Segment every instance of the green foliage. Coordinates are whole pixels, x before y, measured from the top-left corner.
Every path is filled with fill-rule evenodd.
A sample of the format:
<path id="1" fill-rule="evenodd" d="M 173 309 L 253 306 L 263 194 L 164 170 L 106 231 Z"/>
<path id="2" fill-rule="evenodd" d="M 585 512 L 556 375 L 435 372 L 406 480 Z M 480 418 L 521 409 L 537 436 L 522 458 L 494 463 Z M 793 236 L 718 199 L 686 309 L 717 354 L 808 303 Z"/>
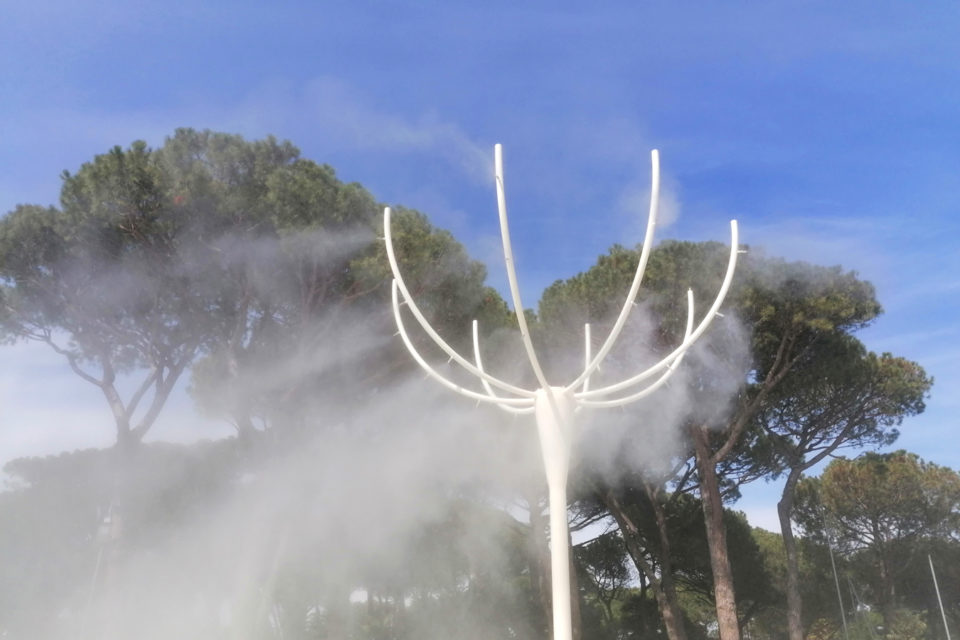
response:
<path id="1" fill-rule="evenodd" d="M 899 435 L 897 428 L 905 418 L 922 412 L 932 381 L 918 364 L 886 353 L 879 355 L 867 351 L 859 340 L 849 335 L 832 333 L 823 336 L 807 348 L 781 383 L 769 393 L 756 417 L 758 425 L 766 430 L 770 442 L 784 469 L 806 468 L 839 447 L 890 445 Z"/>
<path id="2" fill-rule="evenodd" d="M 739 614 L 742 623 L 746 623 L 758 612 L 779 603 L 782 596 L 774 587 L 771 574 L 760 548 L 743 513 L 727 510 L 724 514 L 724 524 L 726 528 L 728 549 L 731 561 Z M 702 528 L 702 509 L 700 509 L 700 529 L 693 531 L 699 538 L 699 542 L 692 545 L 681 540 L 676 565 L 681 574 L 681 583 L 686 591 L 709 603 L 713 602 L 713 586 L 707 540 Z"/>
<path id="3" fill-rule="evenodd" d="M 813 537 L 800 538 L 798 546 L 801 596 L 803 604 L 803 627 L 808 637 L 842 637 L 842 625 L 833 572 L 828 548 L 823 542 Z M 774 593 L 769 604 L 760 610 L 751 626 L 752 630 L 761 637 L 787 637 L 786 582 L 787 565 L 782 535 L 756 528 L 752 534 L 760 547 L 764 565 L 770 576 Z M 850 599 L 846 576 L 848 568 L 843 557 L 837 557 L 837 561 L 847 617 L 849 625 L 855 608 Z"/>
<path id="4" fill-rule="evenodd" d="M 899 451 L 888 454 L 866 453 L 854 460 L 837 459 L 826 468 L 817 485 L 820 499 L 836 528 L 838 539 L 844 549 L 853 550 L 892 543 L 904 543 L 925 538 L 952 537 L 960 527 L 960 475 L 953 470 L 923 461 L 914 454 Z"/>
<path id="5" fill-rule="evenodd" d="M 102 390 L 114 414 L 118 440 L 138 442 L 153 423 L 179 377 L 223 322 L 216 312 L 223 294 L 206 285 L 213 276 L 208 241 L 213 208 L 196 209 L 185 205 L 187 196 L 179 192 L 179 176 L 169 170 L 160 153 L 137 141 L 127 149 L 117 147 L 83 165 L 76 174 L 63 173 L 62 210 L 21 207 L 0 221 L 0 276 L 7 288 L 3 330 L 8 338 L 42 340 L 66 357 L 76 373 Z M 136 390 L 124 399 L 115 383 L 117 374 L 138 375 Z M 150 402 L 135 421 L 134 413 L 145 396 Z"/>
<path id="6" fill-rule="evenodd" d="M 470 322 L 476 317 L 487 331 L 504 326 L 508 317 L 506 305 L 495 291 L 483 285 L 487 269 L 480 263 L 469 258 L 463 246 L 448 232 L 434 228 L 422 213 L 400 207 L 392 211 L 392 233 L 397 260 L 405 281 L 417 304 L 441 334 L 463 338 L 469 335 Z M 353 265 L 368 286 L 373 286 L 391 279 L 384 244 L 377 244 L 376 251 Z"/>
<path id="7" fill-rule="evenodd" d="M 720 284 L 729 252 L 719 243 L 695 243 L 666 241 L 652 251 L 637 300 L 656 318 L 651 324 L 652 335 L 645 337 L 646 349 L 655 351 L 674 347 L 681 335 L 686 319 L 686 290 L 691 287 L 698 301 L 712 300 Z M 601 336 L 608 332 L 621 308 L 634 277 L 639 260 L 639 250 L 632 250 L 616 245 L 605 255 L 599 257 L 597 263 L 587 271 L 564 281 L 557 281 L 545 290 L 539 303 L 538 316 L 547 342 L 557 348 L 564 344 L 578 344 L 582 339 L 583 324 L 590 322 L 595 328 L 595 334 Z"/>
<path id="8" fill-rule="evenodd" d="M 208 413 L 229 418 L 247 436 L 259 425 L 301 425 L 325 396 L 347 400 L 356 380 L 370 380 L 373 388 L 390 383 L 412 364 L 394 340 L 388 301 L 390 276 L 379 235 L 381 206 L 360 185 L 341 183 L 332 168 L 301 158 L 295 146 L 270 137 L 255 141 L 224 133 L 179 129 L 156 150 L 141 142 L 97 156 L 74 173 L 64 172 L 60 209 L 21 206 L 0 221 L 0 281 L 3 306 L 0 323 L 4 339 L 43 340 L 64 355 L 80 376 L 101 388 L 113 408 L 119 438 L 139 441 L 151 426 L 178 377 L 193 365 L 193 396 Z M 434 229 L 422 214 L 399 208 L 393 225 L 400 260 L 411 285 L 439 330 L 464 345 L 472 318 L 479 317 L 485 332 L 504 326 L 509 317 L 504 301 L 484 283 L 485 271 L 448 232 Z M 124 399 L 114 383 L 117 374 L 139 375 L 143 389 Z M 333 336 L 332 327 L 351 326 L 353 336 Z M 134 416 L 145 395 L 151 404 Z"/>
<path id="9" fill-rule="evenodd" d="M 604 637 L 615 638 L 621 625 L 622 609 L 624 598 L 630 587 L 632 577 L 626 548 L 622 539 L 616 531 L 599 536 L 585 545 L 574 547 L 574 562 L 578 570 L 577 577 L 583 597 L 581 611 L 585 633 L 598 638 Z"/>
<path id="10" fill-rule="evenodd" d="M 938 614 L 926 557 L 929 553 L 943 568 L 942 584 L 946 593 L 957 593 L 957 575 L 944 560 L 958 557 L 956 533 L 960 528 L 960 473 L 926 462 L 904 451 L 885 454 L 867 453 L 855 459 L 837 459 L 827 467 L 820 478 L 804 479 L 798 493 L 798 518 L 810 536 L 830 535 L 847 559 L 849 570 L 865 588 L 864 596 L 883 614 L 887 627 L 892 627 L 899 608 L 923 612 L 929 626 L 936 620 Z M 956 619 L 960 612 L 945 598 L 950 608 L 948 615 Z M 824 532 L 824 520 L 831 528 Z"/>
<path id="11" fill-rule="evenodd" d="M 825 640 L 845 638 L 852 640 L 873 640 L 879 638 L 888 638 L 898 640 L 921 640 L 931 637 L 928 631 L 927 624 L 917 612 L 903 609 L 897 611 L 893 622 L 889 629 L 885 627 L 883 617 L 874 611 L 862 611 L 853 613 L 847 625 L 846 636 L 842 627 L 839 622 L 825 619 L 819 619 L 814 623 L 808 636 L 812 640 Z"/>
<path id="12" fill-rule="evenodd" d="M 702 506 L 698 499 L 688 493 L 659 494 L 658 499 L 665 518 L 666 536 L 670 545 L 669 567 L 679 591 L 688 632 L 695 632 L 699 625 L 705 627 L 714 618 L 710 612 L 714 604 L 712 572 Z M 588 572 L 587 581 L 595 592 L 594 599 L 603 605 L 605 597 L 615 612 L 617 601 L 608 591 L 599 592 L 599 581 L 604 579 L 607 585 L 619 584 L 613 579 L 619 575 L 618 562 L 625 561 L 622 537 L 628 536 L 641 555 L 631 559 L 643 581 L 653 580 L 644 576 L 644 564 L 653 575 L 661 575 L 665 566 L 655 511 L 648 494 L 639 483 L 643 481 L 635 477 L 634 482 L 624 479 L 614 490 L 629 520 L 636 525 L 636 531 L 620 529 L 619 535 L 610 534 L 594 553 L 578 552 L 578 560 L 584 561 L 584 570 Z M 781 601 L 782 595 L 774 586 L 774 568 L 770 566 L 762 549 L 752 533 L 744 515 L 733 511 L 724 511 L 724 518 L 740 613 L 744 622 Z M 643 626 L 659 627 L 659 614 L 654 611 L 652 617 L 643 622 Z M 581 501 L 580 508 L 588 512 L 591 499 Z M 619 586 L 618 595 L 627 593 Z"/>

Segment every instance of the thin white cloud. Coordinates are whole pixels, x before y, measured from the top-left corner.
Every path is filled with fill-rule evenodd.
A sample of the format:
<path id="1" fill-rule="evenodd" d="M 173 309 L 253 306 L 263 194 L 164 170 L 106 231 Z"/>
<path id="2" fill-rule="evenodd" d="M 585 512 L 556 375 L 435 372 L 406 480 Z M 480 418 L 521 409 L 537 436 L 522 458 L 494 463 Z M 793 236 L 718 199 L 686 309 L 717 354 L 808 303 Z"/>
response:
<path id="1" fill-rule="evenodd" d="M 489 184 L 492 176 L 492 150 L 474 140 L 456 123 L 446 119 L 434 112 L 426 111 L 412 117 L 402 116 L 395 112 L 378 108 L 367 98 L 345 81 L 331 76 L 321 76 L 299 87 L 280 82 L 259 87 L 235 108 L 226 110 L 221 115 L 221 121 L 232 124 L 243 130 L 275 132 L 283 129 L 283 123 L 294 122 L 306 128 L 328 148 L 341 148 L 353 151 L 371 150 L 398 154 L 427 152 L 443 158 L 455 166 L 467 177 L 476 183 Z"/>
<path id="2" fill-rule="evenodd" d="M 434 113 L 425 113 L 414 119 L 407 119 L 392 113 L 376 109 L 342 81 L 331 77 L 323 77 L 310 82 L 304 93 L 304 100 L 318 117 L 320 125 L 326 133 L 341 137 L 346 143 L 360 148 L 393 152 L 430 151 L 455 163 L 471 180 L 489 184 L 492 169 L 492 153 L 473 140 L 456 124 L 446 120 Z"/>
<path id="3" fill-rule="evenodd" d="M 62 169 L 74 170 L 93 156 L 117 145 L 125 146 L 138 138 L 157 146 L 178 127 L 206 128 L 237 133 L 253 138 L 272 134 L 298 141 L 308 138 L 321 141 L 326 151 L 374 151 L 392 154 L 427 153 L 443 159 L 474 184 L 492 185 L 492 146 L 478 143 L 458 124 L 430 111 L 409 117 L 378 108 L 346 82 L 330 76 L 323 76 L 301 85 L 275 81 L 259 85 L 243 100 L 230 104 L 213 100 L 208 96 L 194 96 L 166 108 L 127 110 L 119 112 L 64 106 L 36 109 L 19 116 L 19 121 L 5 133 L 5 150 L 0 157 L 30 157 L 29 150 L 39 146 L 52 150 L 43 159 L 49 175 L 55 177 Z M 12 165 L 4 183 L 20 185 L 20 189 L 0 188 L 0 211 L 8 211 L 18 202 L 54 202 L 57 195 L 48 181 L 23 188 L 24 181 L 43 172 L 36 166 L 23 168 L 23 176 L 17 175 L 17 164 Z"/>
<path id="4" fill-rule="evenodd" d="M 617 201 L 617 212 L 623 217 L 623 223 L 620 235 L 625 238 L 630 238 L 632 242 L 637 243 L 642 242 L 646 228 L 650 205 L 651 189 L 649 185 L 642 186 L 638 181 L 627 186 L 621 193 Z M 679 217 L 681 209 L 681 202 L 676 189 L 670 183 L 661 184 L 658 204 L 657 227 L 658 232 L 669 228 Z M 657 236 L 662 239 L 662 235 Z"/>

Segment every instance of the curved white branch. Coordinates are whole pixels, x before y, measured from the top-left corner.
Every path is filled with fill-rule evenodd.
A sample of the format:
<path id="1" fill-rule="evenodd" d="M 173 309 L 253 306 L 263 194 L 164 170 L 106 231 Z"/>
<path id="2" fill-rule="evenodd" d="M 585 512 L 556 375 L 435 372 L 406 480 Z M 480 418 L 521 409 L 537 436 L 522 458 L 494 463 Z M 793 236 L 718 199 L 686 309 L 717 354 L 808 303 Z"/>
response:
<path id="1" fill-rule="evenodd" d="M 414 360 L 425 370 L 428 375 L 446 387 L 469 398 L 485 402 L 515 406 L 533 406 L 533 398 L 494 398 L 465 388 L 447 379 L 432 368 L 423 358 L 412 343 L 406 331 L 401 315 L 398 294 L 399 284 L 395 279 L 392 284 L 392 303 L 394 315 L 400 336 Z"/>
<path id="2" fill-rule="evenodd" d="M 477 320 L 472 321 L 473 345 L 475 362 L 478 369 L 483 370 L 482 359 L 481 359 L 479 342 L 478 325 Z M 517 408 L 498 402 L 498 406 L 502 409 L 510 413 L 519 414 L 528 414 L 534 412 L 534 407 L 524 408 Z M 500 399 L 493 390 L 490 384 L 485 380 L 481 378 L 482 385 L 490 397 L 500 401 Z"/>
<path id="3" fill-rule="evenodd" d="M 589 323 L 585 323 L 584 327 L 585 355 L 585 360 L 584 362 L 585 370 L 589 368 L 591 360 L 591 329 Z M 590 376 L 584 377 L 582 391 L 585 392 L 589 390 L 589 386 Z"/>
<path id="4" fill-rule="evenodd" d="M 574 394 L 578 400 L 586 400 L 596 398 L 628 388 L 652 376 L 669 365 L 698 339 L 706 330 L 717 315 L 732 282 L 738 254 L 738 229 L 736 220 L 731 220 L 731 246 L 726 273 L 716 298 L 697 328 L 677 347 L 661 361 L 642 372 L 621 382 L 585 392 Z"/>
<path id="5" fill-rule="evenodd" d="M 586 369 L 589 365 L 591 360 L 591 337 L 590 324 L 585 322 L 584 328 L 585 350 L 584 368 Z M 588 391 L 590 378 L 588 377 L 584 379 L 582 391 Z M 583 405 L 578 402 L 575 407 L 574 412 L 579 413 L 583 410 Z"/>
<path id="6" fill-rule="evenodd" d="M 391 209 L 387 206 L 384 210 L 384 234 L 388 260 L 394 277 L 394 283 L 399 289 L 404 301 L 410 309 L 412 314 L 423 329 L 448 356 L 462 366 L 468 371 L 495 386 L 506 391 L 525 397 L 533 398 L 535 393 L 500 380 L 480 370 L 449 346 L 437 332 L 433 329 L 416 304 L 408 290 L 402 277 L 396 258 L 392 241 L 391 226 Z"/>
<path id="7" fill-rule="evenodd" d="M 608 400 L 590 400 L 586 399 L 577 401 L 581 406 L 593 408 L 608 408 L 622 406 L 636 401 L 651 394 L 665 384 L 681 364 L 686 350 L 680 352 L 677 356 L 667 367 L 666 371 L 651 385 L 635 393 L 619 398 Z M 694 302 L 692 290 L 688 289 L 687 296 L 688 314 L 684 337 L 684 343 L 688 340 L 693 330 L 694 316 Z"/>
<path id="8" fill-rule="evenodd" d="M 506 269 L 512 298 L 523 343 L 535 375 L 542 389 L 546 389 L 550 387 L 543 372 L 533 346 L 525 316 L 517 279 L 508 225 L 503 174 L 502 151 L 502 145 L 495 144 L 495 176 L 499 216 Z"/>
<path id="9" fill-rule="evenodd" d="M 659 203 L 659 155 L 657 150 L 651 150 L 651 195 L 647 226 L 637 269 L 625 302 L 617 319 L 610 333 L 593 360 L 576 379 L 565 388 L 569 391 L 573 390 L 594 373 L 613 347 L 623 328 L 632 309 L 638 293 L 652 246 Z"/>

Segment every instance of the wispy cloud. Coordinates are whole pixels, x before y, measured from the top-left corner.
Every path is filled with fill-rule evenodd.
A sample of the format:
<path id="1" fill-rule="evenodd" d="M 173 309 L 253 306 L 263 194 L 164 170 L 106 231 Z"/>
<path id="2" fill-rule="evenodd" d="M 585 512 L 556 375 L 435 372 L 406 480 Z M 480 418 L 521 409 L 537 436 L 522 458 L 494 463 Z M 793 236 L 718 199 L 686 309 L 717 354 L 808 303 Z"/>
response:
<path id="1" fill-rule="evenodd" d="M 420 153 L 439 158 L 475 185 L 490 185 L 492 180 L 492 145 L 479 144 L 460 125 L 429 110 L 410 117 L 379 108 L 344 81 L 327 75 L 303 84 L 274 81 L 257 86 L 244 99 L 234 102 L 213 100 L 208 96 L 189 96 L 170 106 L 116 111 L 78 106 L 57 106 L 35 109 L 19 116 L 17 126 L 5 131 L 5 150 L 0 151 L 0 160 L 7 159 L 10 170 L 0 189 L 0 209 L 7 211 L 18 202 L 55 202 L 58 173 L 64 169 L 74 170 L 82 163 L 116 145 L 126 145 L 139 138 L 157 146 L 178 127 L 208 128 L 239 133 L 252 138 L 272 134 L 299 142 L 304 139 L 321 141 L 326 152 L 375 152 L 400 155 Z M 22 180 L 14 158 L 36 158 L 27 151 L 39 145 L 52 151 L 42 158 L 46 169 L 34 166 L 24 167 Z M 29 176 L 49 174 L 51 179 L 30 184 Z"/>
<path id="2" fill-rule="evenodd" d="M 617 201 L 617 212 L 621 216 L 623 223 L 619 231 L 622 237 L 634 239 L 639 243 L 644 236 L 650 204 L 651 190 L 649 185 L 642 185 L 638 182 L 633 182 L 625 187 L 621 192 Z M 681 203 L 678 191 L 674 185 L 669 183 L 663 183 L 660 188 L 657 221 L 657 231 L 665 230 L 674 224 L 680 216 Z"/>
<path id="3" fill-rule="evenodd" d="M 346 81 L 332 76 L 321 76 L 301 85 L 279 82 L 258 88 L 237 106 L 223 109 L 221 119 L 244 130 L 265 131 L 282 131 L 284 123 L 299 122 L 300 126 L 311 130 L 311 137 L 321 139 L 327 148 L 344 148 L 353 151 L 372 151 L 401 154 L 426 152 L 440 157 L 455 166 L 468 178 L 477 183 L 489 184 L 492 172 L 492 151 L 469 136 L 460 125 L 432 111 L 425 111 L 411 117 L 402 116 L 398 112 L 380 108 Z"/>
<path id="4" fill-rule="evenodd" d="M 309 111 L 305 115 L 315 114 L 318 123 L 325 133 L 357 148 L 399 153 L 427 151 L 437 154 L 455 164 L 470 178 L 478 182 L 489 183 L 492 170 L 492 153 L 473 139 L 457 124 L 445 119 L 436 113 L 427 112 L 410 119 L 372 106 L 362 95 L 340 79 L 326 76 L 314 80 L 307 85 L 296 102 L 302 102 Z"/>

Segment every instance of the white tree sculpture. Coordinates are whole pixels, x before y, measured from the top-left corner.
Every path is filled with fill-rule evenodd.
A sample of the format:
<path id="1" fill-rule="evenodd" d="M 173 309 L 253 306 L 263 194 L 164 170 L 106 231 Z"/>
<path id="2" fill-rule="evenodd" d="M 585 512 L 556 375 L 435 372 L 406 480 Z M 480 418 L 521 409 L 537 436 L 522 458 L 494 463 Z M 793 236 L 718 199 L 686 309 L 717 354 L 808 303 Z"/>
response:
<path id="1" fill-rule="evenodd" d="M 617 383 L 590 389 L 590 379 L 613 347 L 626 322 L 635 302 L 651 249 L 657 215 L 659 187 L 659 156 L 656 150 L 651 151 L 652 183 L 649 217 L 638 266 L 624 304 L 607 338 L 595 355 L 591 355 L 590 325 L 585 325 L 585 363 L 582 372 L 565 386 L 554 386 L 547 381 L 531 340 L 517 281 L 506 213 L 501 144 L 495 145 L 495 177 L 503 248 L 512 299 L 524 347 L 539 386 L 536 390 L 521 388 L 488 374 L 482 366 L 476 320 L 473 324 L 474 361 L 470 361 L 460 355 L 431 327 L 406 287 L 397 262 L 392 242 L 390 208 L 384 210 L 384 232 L 388 259 L 394 278 L 392 285 L 393 312 L 401 338 L 415 361 L 436 381 L 464 396 L 482 402 L 492 403 L 513 414 L 534 414 L 549 491 L 550 534 L 554 640 L 572 640 L 569 545 L 566 493 L 574 411 L 582 407 L 595 408 L 619 407 L 646 397 L 664 384 L 680 364 L 686 351 L 704 333 L 719 310 L 732 281 L 738 255 L 737 222 L 731 221 L 731 250 L 724 279 L 714 302 L 700 322 L 694 327 L 693 291 L 687 291 L 687 321 L 683 341 L 659 362 L 640 372 Z M 407 333 L 400 310 L 402 303 L 406 305 L 423 330 L 450 358 L 481 381 L 482 391 L 467 389 L 438 373 L 418 352 Z M 494 387 L 507 394 L 499 396 Z"/>

